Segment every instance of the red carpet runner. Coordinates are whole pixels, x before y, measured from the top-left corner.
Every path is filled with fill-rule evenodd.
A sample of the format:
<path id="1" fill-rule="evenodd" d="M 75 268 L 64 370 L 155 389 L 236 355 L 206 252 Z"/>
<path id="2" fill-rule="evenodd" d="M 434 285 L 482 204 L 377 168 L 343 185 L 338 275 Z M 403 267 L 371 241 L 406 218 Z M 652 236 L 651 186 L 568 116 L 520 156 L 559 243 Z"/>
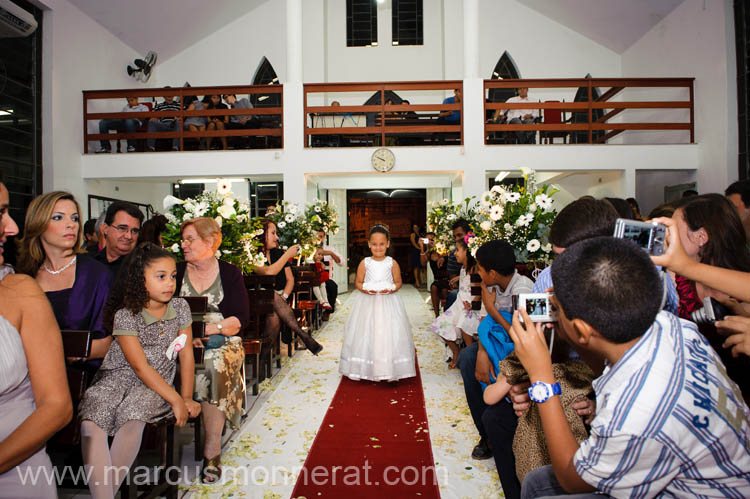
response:
<path id="1" fill-rule="evenodd" d="M 315 439 L 291 497 L 322 498 L 396 498 L 407 497 L 440 498 L 430 441 L 421 378 L 417 367 L 417 376 L 394 383 L 383 382 L 353 381 L 343 377 Z"/>

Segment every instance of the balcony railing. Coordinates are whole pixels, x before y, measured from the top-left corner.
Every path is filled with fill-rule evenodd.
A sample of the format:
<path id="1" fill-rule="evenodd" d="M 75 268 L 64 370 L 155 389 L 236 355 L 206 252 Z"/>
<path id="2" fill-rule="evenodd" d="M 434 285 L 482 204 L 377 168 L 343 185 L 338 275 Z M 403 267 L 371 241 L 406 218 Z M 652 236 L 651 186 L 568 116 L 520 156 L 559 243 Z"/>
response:
<path id="1" fill-rule="evenodd" d="M 422 82 L 351 83 L 320 83 L 304 85 L 305 147 L 324 147 L 400 145 L 463 144 L 463 104 L 461 99 L 452 104 L 443 104 L 443 96 L 456 90 L 462 95 L 463 81 L 426 81 Z M 444 116 L 457 111 L 459 116 Z M 331 104 L 322 105 L 326 100 Z"/>
<path id="2" fill-rule="evenodd" d="M 689 144 L 694 142 L 694 107 L 693 78 L 586 78 L 582 79 L 524 79 L 484 80 L 485 104 L 485 144 L 522 143 L 525 131 L 534 137 L 539 131 L 539 142 L 552 142 L 557 138 L 574 143 L 603 144 L 619 136 L 625 141 L 624 132 L 633 131 L 682 132 L 683 136 L 689 135 Z M 539 117 L 532 123 L 512 123 L 501 117 L 512 109 L 534 109 Z M 528 88 L 530 102 L 519 103 L 489 102 L 500 97 L 504 102 L 517 88 Z M 688 142 L 675 138 L 674 134 L 658 133 L 658 141 L 669 143 Z M 564 89 L 573 89 L 570 101 L 559 98 L 566 93 Z M 534 94 L 543 94 L 546 100 L 542 103 Z M 628 100 L 613 100 L 617 95 Z M 636 120 L 624 121 L 628 117 Z M 617 122 L 610 121 L 617 116 Z"/>
<path id="3" fill-rule="evenodd" d="M 107 90 L 93 90 L 83 91 L 84 153 L 88 152 L 90 141 L 101 141 L 120 140 L 128 139 L 138 141 L 138 150 L 144 150 L 146 139 L 178 139 L 180 151 L 192 147 L 199 148 L 201 139 L 213 138 L 218 143 L 223 138 L 246 137 L 250 139 L 249 148 L 283 148 L 283 100 L 282 85 L 255 85 L 253 86 L 229 86 L 162 88 Z M 183 103 L 188 96 L 217 95 L 236 94 L 240 100 L 246 93 L 256 107 L 249 108 L 185 110 Z M 237 115 L 254 117 L 254 128 L 188 131 L 183 125 L 185 119 L 192 116 L 205 117 L 217 116 L 230 118 Z M 153 101 L 144 103 L 153 109 L 152 103 L 156 98 L 170 97 L 174 97 L 181 110 L 177 111 L 147 112 L 102 112 L 103 109 L 122 108 L 128 97 L 149 98 Z M 126 133 L 119 127 L 116 133 L 98 133 L 89 131 L 89 123 L 98 120 L 122 120 L 131 119 L 139 119 L 141 123 L 136 132 Z M 179 124 L 174 131 L 148 132 L 147 123 L 149 119 L 160 119 L 164 117 L 175 117 Z M 272 108 L 262 103 L 265 101 L 274 105 Z M 98 126 L 91 127 L 98 132 Z"/>

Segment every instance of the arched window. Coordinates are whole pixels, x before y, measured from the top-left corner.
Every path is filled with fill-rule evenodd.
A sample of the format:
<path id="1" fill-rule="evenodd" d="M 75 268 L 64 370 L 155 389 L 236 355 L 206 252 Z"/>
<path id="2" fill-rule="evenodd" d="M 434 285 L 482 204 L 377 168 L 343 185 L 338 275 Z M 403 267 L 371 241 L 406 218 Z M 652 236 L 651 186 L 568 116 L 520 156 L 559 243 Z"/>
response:
<path id="1" fill-rule="evenodd" d="M 266 57 L 263 57 L 255 73 L 253 80 L 253 85 L 274 85 L 279 84 L 279 80 L 275 71 L 271 64 Z M 254 94 L 250 95 L 250 101 L 254 107 L 277 107 L 281 106 L 281 94 L 275 93 L 270 95 Z"/>
<path id="2" fill-rule="evenodd" d="M 506 50 L 500 58 L 497 63 L 490 78 L 493 79 L 516 79 L 520 78 L 520 74 L 512 58 Z M 507 99 L 516 95 L 516 89 L 510 88 L 501 88 L 497 89 L 489 89 L 488 102 L 505 102 Z M 488 119 L 492 116 L 487 116 Z"/>
<path id="3" fill-rule="evenodd" d="M 572 143 L 588 143 L 588 131 L 576 131 L 572 133 Z M 588 101 L 588 87 L 579 87 L 574 98 L 574 102 L 584 102 Z M 572 113 L 572 123 L 586 123 L 588 119 L 588 114 L 586 110 L 582 112 L 576 112 Z M 592 109 L 592 121 L 597 122 L 604 114 L 602 109 Z M 594 130 L 592 133 L 592 142 L 596 143 L 598 138 L 603 137 L 605 130 Z M 598 100 L 601 95 L 597 87 L 592 87 L 592 100 Z M 587 74 L 584 78 L 591 78 L 591 74 Z"/>

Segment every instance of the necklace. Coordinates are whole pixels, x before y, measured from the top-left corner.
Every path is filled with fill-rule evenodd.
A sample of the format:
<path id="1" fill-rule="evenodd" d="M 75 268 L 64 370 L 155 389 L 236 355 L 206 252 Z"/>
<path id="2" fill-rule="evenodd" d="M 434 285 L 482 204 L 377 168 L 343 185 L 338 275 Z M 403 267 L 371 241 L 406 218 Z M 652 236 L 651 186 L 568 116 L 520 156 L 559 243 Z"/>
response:
<path id="1" fill-rule="evenodd" d="M 68 263 L 59 269 L 57 270 L 53 270 L 49 268 L 45 263 L 44 267 L 45 271 L 53 275 L 57 275 L 63 272 L 64 271 L 76 262 L 77 256 L 74 256 L 72 260 Z"/>

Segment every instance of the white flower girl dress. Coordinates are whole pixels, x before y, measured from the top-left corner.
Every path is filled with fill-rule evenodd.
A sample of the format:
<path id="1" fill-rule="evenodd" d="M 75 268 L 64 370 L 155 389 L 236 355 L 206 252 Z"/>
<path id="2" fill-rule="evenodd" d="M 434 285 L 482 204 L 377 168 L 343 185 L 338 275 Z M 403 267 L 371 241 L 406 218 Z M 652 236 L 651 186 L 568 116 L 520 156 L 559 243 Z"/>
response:
<path id="1" fill-rule="evenodd" d="M 352 298 L 355 300 L 346 324 L 345 334 L 341 353 L 339 370 L 341 374 L 353 380 L 391 381 L 415 376 L 415 349 L 409 321 L 402 300 L 396 293 L 371 295 L 359 292 Z M 368 256 L 365 260 L 366 271 L 363 289 L 375 291 L 390 290 L 395 288 L 392 273 L 393 261 L 391 257 L 387 257 L 381 261 L 377 261 Z"/>

